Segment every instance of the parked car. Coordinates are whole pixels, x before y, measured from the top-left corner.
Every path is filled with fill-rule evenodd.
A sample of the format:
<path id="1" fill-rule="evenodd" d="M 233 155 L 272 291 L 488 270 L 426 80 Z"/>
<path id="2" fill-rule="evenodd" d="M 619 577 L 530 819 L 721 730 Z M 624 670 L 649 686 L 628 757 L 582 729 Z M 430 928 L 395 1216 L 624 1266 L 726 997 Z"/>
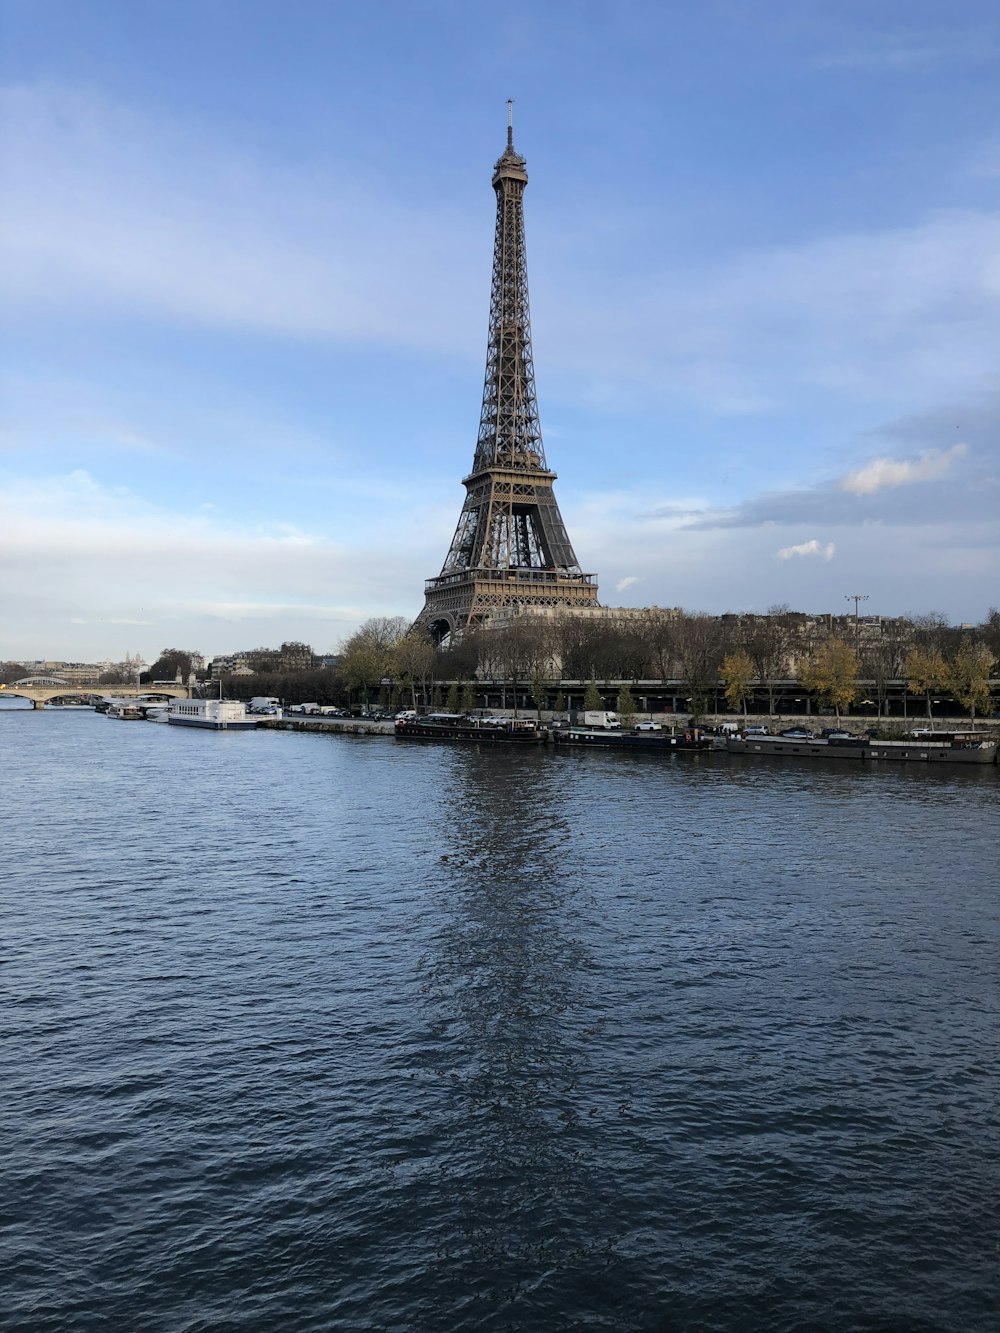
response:
<path id="1" fill-rule="evenodd" d="M 779 733 L 781 737 L 788 738 L 812 739 L 813 737 L 811 732 L 800 727 L 791 727 L 783 730 Z"/>
<path id="2" fill-rule="evenodd" d="M 745 728 L 744 735 L 750 736 L 754 735 L 759 736 L 765 736 L 770 734 L 769 727 L 762 725 L 751 725 Z"/>

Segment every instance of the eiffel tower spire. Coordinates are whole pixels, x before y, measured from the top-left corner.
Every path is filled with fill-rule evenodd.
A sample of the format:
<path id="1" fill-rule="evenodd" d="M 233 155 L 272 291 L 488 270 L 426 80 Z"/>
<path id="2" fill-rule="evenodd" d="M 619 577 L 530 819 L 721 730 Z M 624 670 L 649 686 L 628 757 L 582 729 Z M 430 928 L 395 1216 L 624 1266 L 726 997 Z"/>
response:
<path id="1" fill-rule="evenodd" d="M 532 355 L 522 197 L 528 180 L 525 161 L 513 147 L 511 105 L 508 101 L 507 146 L 495 165 L 492 181 L 497 203 L 486 372 L 478 436 L 472 471 L 464 480 L 466 499 L 441 574 L 425 584 L 425 606 L 418 619 L 438 641 L 484 619 L 492 610 L 521 605 L 581 607 L 598 605 L 596 577 L 581 571 L 558 509 L 553 490 L 556 474 L 547 467 L 539 421 Z"/>

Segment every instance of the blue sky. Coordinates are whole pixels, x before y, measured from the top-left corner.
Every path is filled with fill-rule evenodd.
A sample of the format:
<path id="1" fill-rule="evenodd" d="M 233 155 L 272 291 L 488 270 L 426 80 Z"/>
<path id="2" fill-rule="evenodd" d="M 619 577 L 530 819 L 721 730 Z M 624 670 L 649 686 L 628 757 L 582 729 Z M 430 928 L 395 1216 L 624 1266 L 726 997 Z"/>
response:
<path id="1" fill-rule="evenodd" d="M 494 213 L 490 174 L 504 143 L 508 96 L 530 179 L 525 205 L 534 348 L 543 434 L 561 509 L 582 566 L 599 576 L 603 604 L 765 611 L 773 603 L 840 614 L 860 592 L 873 614 L 943 612 L 955 621 L 979 621 L 1000 598 L 1000 9 L 991 2 L 712 2 L 314 3 L 310 0 L 0 0 L 2 378 L 0 382 L 0 657 L 114 658 L 178 645 L 211 653 L 299 638 L 330 652 L 369 615 L 416 615 L 448 548 L 474 450 L 485 355 Z"/>

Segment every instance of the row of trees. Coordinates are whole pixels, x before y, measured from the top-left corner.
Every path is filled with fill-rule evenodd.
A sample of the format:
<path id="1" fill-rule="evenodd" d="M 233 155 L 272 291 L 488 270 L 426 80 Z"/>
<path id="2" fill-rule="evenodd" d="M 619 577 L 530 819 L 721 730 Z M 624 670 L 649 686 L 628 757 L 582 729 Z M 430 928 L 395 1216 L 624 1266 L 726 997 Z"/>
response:
<path id="1" fill-rule="evenodd" d="M 880 713 L 886 711 L 890 688 L 897 699 L 901 680 L 910 694 L 922 698 L 929 716 L 934 694 L 948 693 L 973 715 L 989 708 L 989 680 L 1000 654 L 1000 614 L 994 609 L 980 626 L 955 629 L 939 614 L 894 620 L 812 617 L 774 606 L 767 615 L 725 616 L 657 609 L 600 616 L 515 616 L 498 628 L 471 630 L 446 649 L 439 649 L 401 617 L 371 618 L 343 643 L 336 668 L 289 668 L 289 654 L 261 654 L 254 676 L 224 675 L 225 689 L 236 698 L 271 693 L 289 702 L 438 703 L 451 707 L 472 707 L 477 681 L 499 682 L 503 698 L 530 696 L 538 707 L 565 708 L 559 681 L 594 682 L 587 707 L 601 708 L 615 698 L 609 683 L 659 681 L 682 693 L 692 712 L 708 712 L 723 691 L 730 709 L 746 712 L 751 701 L 773 713 L 791 681 L 838 713 L 859 698 L 859 684 Z M 148 673 L 162 679 L 190 669 L 190 655 L 166 649 Z"/>
<path id="2" fill-rule="evenodd" d="M 901 675 L 910 693 L 924 696 L 928 718 L 932 717 L 932 695 L 939 692 L 949 693 L 972 717 L 989 709 L 991 701 L 990 678 L 996 662 L 993 650 L 966 636 L 948 658 L 936 648 L 912 648 L 903 659 Z M 818 647 L 799 667 L 798 678 L 804 688 L 839 715 L 858 698 L 861 684 L 861 662 L 855 649 L 841 638 L 831 638 Z M 726 701 L 733 710 L 746 712 L 755 682 L 755 666 L 749 654 L 741 650 L 726 656 L 719 675 L 725 686 Z"/>
<path id="3" fill-rule="evenodd" d="M 514 693 L 528 691 L 539 705 L 559 680 L 681 682 L 696 712 L 705 712 L 721 681 L 730 707 L 743 710 L 758 691 L 766 692 L 771 713 L 780 681 L 794 680 L 838 713 L 858 698 L 860 682 L 873 693 L 881 713 L 890 682 L 904 680 L 910 693 L 923 696 L 930 717 L 932 694 L 945 691 L 973 715 L 989 708 L 991 675 L 1000 656 L 1000 613 L 994 610 L 979 628 L 956 630 L 937 614 L 908 620 L 860 622 L 845 616 L 838 626 L 777 607 L 764 616 L 726 617 L 657 610 L 620 617 L 515 617 L 499 628 L 468 631 L 456 644 L 441 652 L 400 617 L 368 620 L 342 647 L 338 672 L 346 687 L 366 697 L 378 688 L 396 687 L 397 695 L 415 705 L 419 697 L 427 701 L 435 681 L 506 681 Z M 596 701 L 583 706 L 602 707 L 595 689 Z"/>

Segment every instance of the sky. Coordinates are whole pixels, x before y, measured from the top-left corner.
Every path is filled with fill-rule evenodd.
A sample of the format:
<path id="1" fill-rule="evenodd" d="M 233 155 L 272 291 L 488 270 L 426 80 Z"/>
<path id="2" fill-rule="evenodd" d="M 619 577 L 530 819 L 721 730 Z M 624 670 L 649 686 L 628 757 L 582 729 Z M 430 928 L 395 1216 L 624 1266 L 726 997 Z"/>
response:
<path id="1" fill-rule="evenodd" d="M 582 568 L 599 576 L 601 604 L 763 612 L 773 605 L 824 612 L 898 615 L 942 612 L 951 622 L 980 622 L 1000 598 L 1000 12 L 994 0 L 506 0 L 380 0 L 0 0 L 0 659 L 116 660 L 173 646 L 213 654 L 298 639 L 331 653 L 369 616 L 416 616 L 453 536 L 475 447 L 485 361 L 495 204 L 490 175 L 506 139 L 506 99 L 514 99 L 514 144 L 528 161 L 525 215 L 534 355 L 543 437 L 561 511 Z"/>

